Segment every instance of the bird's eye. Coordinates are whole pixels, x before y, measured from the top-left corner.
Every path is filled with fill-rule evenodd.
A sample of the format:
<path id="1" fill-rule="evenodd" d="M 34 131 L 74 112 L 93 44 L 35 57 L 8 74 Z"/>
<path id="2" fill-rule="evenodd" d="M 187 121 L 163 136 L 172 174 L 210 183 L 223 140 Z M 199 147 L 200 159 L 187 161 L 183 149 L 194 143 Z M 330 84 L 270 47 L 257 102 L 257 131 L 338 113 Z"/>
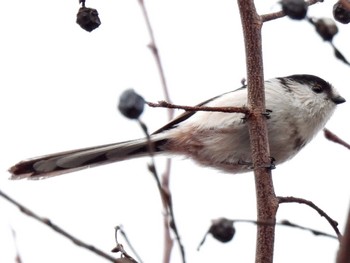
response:
<path id="1" fill-rule="evenodd" d="M 312 87 L 312 90 L 316 93 L 322 93 L 323 92 L 323 88 L 320 86 L 316 85 Z"/>

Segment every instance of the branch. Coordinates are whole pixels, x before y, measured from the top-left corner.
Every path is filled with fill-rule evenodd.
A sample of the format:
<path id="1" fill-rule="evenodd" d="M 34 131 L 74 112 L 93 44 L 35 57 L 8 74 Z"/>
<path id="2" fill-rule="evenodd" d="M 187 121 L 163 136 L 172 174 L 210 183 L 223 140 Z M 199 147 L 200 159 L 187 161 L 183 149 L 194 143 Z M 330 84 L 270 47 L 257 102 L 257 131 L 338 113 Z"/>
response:
<path id="1" fill-rule="evenodd" d="M 172 238 L 170 233 L 170 229 L 174 226 L 174 230 L 180 249 L 180 250 L 182 257 L 184 263 L 185 261 L 185 254 L 184 247 L 180 239 L 180 237 L 177 229 L 176 224 L 174 219 L 175 217 L 172 205 L 172 197 L 169 185 L 170 180 L 171 164 L 172 162 L 170 158 L 167 158 L 166 162 L 166 166 L 165 170 L 162 175 L 161 190 L 168 196 L 168 200 L 170 200 L 169 205 L 170 216 L 173 220 L 172 219 L 169 223 L 168 217 L 168 213 L 164 214 L 164 221 L 163 219 L 164 228 L 168 231 L 164 231 L 164 240 L 165 244 L 164 249 L 164 254 L 163 263 L 167 263 L 170 262 L 170 258 L 172 249 L 174 242 Z M 166 208 L 164 205 L 164 209 L 166 210 Z"/>
<path id="2" fill-rule="evenodd" d="M 211 226 L 207 231 L 201 241 L 197 248 L 197 251 L 199 251 L 201 247 L 205 242 L 206 238 L 209 234 L 212 234 L 215 239 L 222 242 L 227 242 L 231 240 L 234 236 L 235 230 L 233 232 L 232 236 L 229 237 L 231 239 L 226 239 L 228 236 L 223 236 L 224 231 L 225 229 L 225 233 L 227 233 L 229 229 L 236 229 L 236 227 L 234 227 L 234 223 L 249 223 L 254 224 L 258 226 L 283 226 L 296 228 L 302 230 L 309 231 L 313 234 L 318 236 L 322 236 L 331 238 L 338 239 L 338 237 L 321 231 L 306 227 L 292 223 L 291 222 L 287 220 L 283 220 L 280 222 L 266 222 L 253 220 L 243 219 L 231 219 L 221 218 L 216 220 L 211 221 L 213 222 Z M 216 231 L 217 235 L 219 234 L 221 235 L 217 236 L 213 233 L 213 228 L 214 224 L 218 222 L 218 220 L 220 220 L 222 225 L 221 226 L 221 227 L 216 229 Z M 232 226 L 225 225 L 224 227 L 223 222 L 230 222 Z M 219 237 L 224 237 L 225 239 L 220 239 Z"/>
<path id="3" fill-rule="evenodd" d="M 234 113 L 238 113 L 249 114 L 249 109 L 245 107 L 217 107 L 197 106 L 187 106 L 172 104 L 165 101 L 159 101 L 158 103 L 146 102 L 147 105 L 151 107 L 159 107 L 175 109 L 181 109 L 187 111 L 204 111 L 215 112 Z"/>
<path id="4" fill-rule="evenodd" d="M 131 243 L 124 230 L 122 226 L 119 225 L 115 227 L 115 234 L 116 246 L 113 250 L 112 248 L 112 252 L 121 252 L 123 255 L 136 262 L 136 260 L 131 257 L 123 248 L 121 244 L 118 241 L 117 236 L 118 230 L 124 238 L 127 244 L 131 250 L 132 252 L 138 260 L 138 263 L 143 263 L 142 259 L 141 258 Z M 121 245 L 121 249 L 120 247 Z"/>
<path id="5" fill-rule="evenodd" d="M 148 166 L 149 171 L 151 172 L 156 181 L 157 187 L 159 191 L 163 205 L 164 210 L 166 211 L 164 217 L 164 222 L 166 230 L 165 236 L 166 240 L 163 262 L 165 263 L 170 262 L 170 257 L 171 251 L 173 244 L 173 242 L 170 236 L 169 230 L 172 229 L 176 237 L 180 250 L 183 263 L 187 262 L 186 261 L 185 256 L 185 251 L 176 225 L 172 202 L 171 194 L 168 188 L 163 187 L 158 175 L 154 160 L 154 147 L 152 142 L 146 125 L 140 120 L 138 120 L 140 125 L 146 136 L 148 140 L 148 150 L 151 158 L 151 162 Z M 168 220 L 168 216 L 170 216 L 170 220 Z M 168 185 L 168 182 L 165 183 Z"/>
<path id="6" fill-rule="evenodd" d="M 302 226 L 291 222 L 287 220 L 281 220 L 280 222 L 276 222 L 275 225 L 279 226 L 283 226 L 296 228 L 302 230 L 308 231 L 315 235 L 319 236 L 323 236 L 331 238 L 338 239 L 338 237 L 324 232 L 307 227 Z M 240 223 L 238 222 L 246 223 L 250 223 L 258 225 L 268 225 L 266 226 L 272 225 L 272 223 L 266 222 L 257 221 L 253 220 L 238 219 L 236 220 L 231 220 L 235 223 Z"/>
<path id="7" fill-rule="evenodd" d="M 160 77 L 164 95 L 166 101 L 170 101 L 169 90 L 167 84 L 163 67 L 154 35 L 152 26 L 150 22 L 149 16 L 143 0 L 138 0 L 143 14 L 149 35 L 151 40 L 148 46 L 152 52 L 155 59 Z M 166 263 L 170 262 L 170 257 L 173 245 L 173 241 L 170 234 L 170 228 L 169 223 L 167 219 L 167 214 L 164 217 L 164 237 L 165 243 L 163 255 L 163 262 Z M 165 171 L 162 176 L 162 181 L 160 186 L 159 184 L 159 190 L 162 191 L 167 192 L 170 197 L 170 193 L 171 194 L 169 186 L 171 166 L 171 159 L 168 158 L 166 162 L 166 167 Z M 183 257 L 183 261 L 185 260 L 184 255 L 184 249 L 179 238 L 178 233 L 176 235 L 178 238 L 181 253 Z M 174 110 L 168 107 L 168 119 L 169 121 L 173 118 Z M 167 205 L 163 201 L 163 206 L 164 210 L 167 210 Z"/>
<path id="8" fill-rule="evenodd" d="M 306 227 L 296 224 L 289 222 L 291 221 L 286 220 L 282 220 L 280 223 L 276 223 L 276 225 L 292 227 L 302 230 L 310 231 L 313 234 L 319 236 L 323 236 L 331 238 L 338 239 L 339 240 L 337 236 L 332 235 L 321 231 Z"/>
<path id="9" fill-rule="evenodd" d="M 129 241 L 129 240 L 126 235 L 121 226 L 116 226 L 115 229 L 115 237 L 116 245 L 111 251 L 111 252 L 116 253 L 120 252 L 122 256 L 122 258 L 127 258 L 126 262 L 138 263 L 142 263 L 142 261 L 140 257 L 138 255 Z M 138 259 L 140 261 L 138 262 L 131 256 L 127 253 L 122 244 L 118 242 L 118 231 L 121 232 L 121 233 L 126 241 L 130 248 Z"/>
<path id="10" fill-rule="evenodd" d="M 336 263 L 346 263 L 350 262 L 350 249 L 349 251 L 350 243 L 350 210 L 349 208 L 348 216 L 346 224 L 343 239 L 342 237 L 340 245 L 337 255 Z"/>
<path id="11" fill-rule="evenodd" d="M 22 263 L 22 261 L 19 251 L 17 243 L 17 239 L 15 230 L 11 227 L 12 235 L 15 248 L 16 253 L 15 262 L 18 263 Z"/>
<path id="12" fill-rule="evenodd" d="M 350 144 L 349 144 L 343 140 L 326 128 L 324 128 L 324 136 L 329 140 L 335 143 L 337 143 L 347 148 L 348 149 L 350 149 Z"/>
<path id="13" fill-rule="evenodd" d="M 325 218 L 332 227 L 337 235 L 339 240 L 341 240 L 341 234 L 338 228 L 338 223 L 334 220 L 325 212 L 317 206 L 312 202 L 311 201 L 300 198 L 290 196 L 288 197 L 283 197 L 279 196 L 278 199 L 278 200 L 280 204 L 285 203 L 298 203 L 307 205 L 317 211 L 321 216 Z"/>
<path id="14" fill-rule="evenodd" d="M 166 101 L 170 101 L 169 91 L 168 88 L 162 63 L 159 54 L 158 47 L 157 47 L 153 31 L 148 14 L 147 10 L 144 3 L 144 0 L 138 0 L 146 23 L 147 28 L 150 38 L 150 42 L 148 46 L 152 52 L 155 58 L 161 81 L 163 89 L 164 96 Z M 169 110 L 168 113 L 168 118 L 169 120 L 173 118 L 173 110 Z"/>
<path id="15" fill-rule="evenodd" d="M 268 142 L 267 127 L 265 118 L 262 114 L 266 111 L 265 104 L 263 66 L 262 50 L 261 29 L 263 21 L 257 13 L 253 0 L 238 0 L 238 4 L 240 12 L 243 29 L 246 51 L 247 82 L 248 84 L 248 106 L 250 113 L 248 120 L 248 125 L 253 165 L 254 165 L 255 183 L 257 203 L 257 221 L 272 222 L 274 223 L 278 206 L 278 201 L 275 196 L 270 167 L 270 154 Z M 273 258 L 274 244 L 275 226 L 259 226 L 257 228 L 256 256 L 255 263 L 273 263 Z"/>
<path id="16" fill-rule="evenodd" d="M 271 13 L 263 15 L 261 15 L 262 22 L 266 22 L 277 19 L 281 18 L 287 15 L 282 11 L 278 11 L 278 12 Z M 313 5 L 319 2 L 323 2 L 323 0 L 310 0 L 305 2 L 309 5 L 307 6 L 309 6 Z"/>
<path id="17" fill-rule="evenodd" d="M 54 231 L 62 235 L 70 240 L 76 245 L 84 248 L 112 262 L 117 262 L 115 258 L 110 256 L 104 252 L 98 249 L 93 246 L 86 243 L 76 238 L 58 226 L 53 223 L 50 219 L 41 217 L 36 214 L 27 208 L 10 197 L 0 190 L 0 196 L 1 196 L 8 201 L 19 208 L 20 211 L 28 216 L 33 218 L 42 223 L 46 225 Z"/>

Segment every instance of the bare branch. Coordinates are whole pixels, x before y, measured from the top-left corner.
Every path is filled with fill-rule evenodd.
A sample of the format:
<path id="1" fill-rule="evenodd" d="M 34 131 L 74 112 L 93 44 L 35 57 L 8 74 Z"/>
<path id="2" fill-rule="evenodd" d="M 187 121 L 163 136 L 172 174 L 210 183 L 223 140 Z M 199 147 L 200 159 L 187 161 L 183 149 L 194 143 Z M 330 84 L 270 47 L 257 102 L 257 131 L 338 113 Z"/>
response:
<path id="1" fill-rule="evenodd" d="M 127 258 L 128 259 L 127 262 L 138 263 L 142 263 L 142 261 L 138 255 L 131 245 L 131 244 L 126 236 L 125 232 L 122 230 L 121 226 L 116 226 L 115 229 L 115 235 L 116 247 L 114 247 L 111 251 L 111 252 L 116 253 L 120 252 L 123 258 Z M 139 262 L 138 262 L 131 256 L 127 253 L 122 244 L 118 242 L 118 232 L 121 232 L 129 246 L 139 260 Z"/>
<path id="2" fill-rule="evenodd" d="M 336 239 L 339 240 L 337 236 L 326 233 L 321 231 L 306 227 L 293 223 L 287 220 L 283 220 L 279 223 L 276 223 L 276 225 L 285 226 L 296 228 L 302 230 L 310 231 L 313 234 L 319 236 L 323 236 Z"/>
<path id="3" fill-rule="evenodd" d="M 12 235 L 14 243 L 16 253 L 15 262 L 18 263 L 22 263 L 22 261 L 19 251 L 17 243 L 16 233 L 14 229 L 12 228 L 11 227 L 12 233 Z"/>
<path id="4" fill-rule="evenodd" d="M 168 231 L 164 231 L 164 243 L 165 241 L 164 250 L 164 254 L 163 263 L 167 263 L 170 262 L 172 247 L 173 249 L 174 241 L 170 234 L 171 222 L 169 222 L 169 217 L 168 213 L 164 215 L 164 221 L 163 219 L 164 228 Z M 162 175 L 161 188 L 163 192 L 167 194 L 169 200 L 172 200 L 172 197 L 169 185 L 170 178 L 171 164 L 172 162 L 170 158 L 167 158 L 166 162 L 166 166 L 165 170 Z M 176 226 L 175 221 L 173 221 L 175 225 L 176 232 L 176 236 L 179 243 L 180 249 L 184 260 L 185 258 L 185 253 L 183 245 L 181 242 L 178 231 Z M 169 207 L 170 213 L 171 218 L 175 218 L 174 213 L 172 206 L 172 202 L 170 202 L 171 207 Z M 166 207 L 163 208 L 166 210 Z"/>
<path id="5" fill-rule="evenodd" d="M 327 220 L 334 230 L 337 235 L 339 240 L 341 239 L 341 234 L 338 228 L 338 223 L 334 220 L 325 212 L 317 206 L 312 202 L 311 201 L 300 198 L 290 196 L 286 197 L 282 197 L 280 196 L 279 195 L 278 200 L 280 204 L 285 203 L 298 203 L 307 205 L 315 210 L 323 217 Z"/>
<path id="6" fill-rule="evenodd" d="M 350 262 L 350 249 L 349 251 L 350 243 L 350 210 L 349 208 L 348 216 L 346 224 L 343 239 L 342 237 L 340 245 L 337 255 L 336 263 L 346 263 Z"/>
<path id="7" fill-rule="evenodd" d="M 324 128 L 324 136 L 329 140 L 335 143 L 337 143 L 347 148 L 348 149 L 350 149 L 350 144 L 349 144 L 343 140 L 326 128 Z"/>
<path id="8" fill-rule="evenodd" d="M 249 223 L 262 226 L 283 226 L 295 228 L 302 230 L 309 231 L 313 234 L 318 236 L 322 236 L 331 238 L 338 239 L 338 237 L 321 231 L 306 227 L 292 223 L 291 222 L 287 220 L 283 220 L 280 222 L 266 222 L 253 220 L 245 219 L 227 219 L 227 221 L 231 221 L 232 225 L 236 223 Z M 201 247 L 205 242 L 206 238 L 210 233 L 211 227 L 210 227 L 200 242 L 199 246 L 198 244 L 197 250 L 199 251 Z"/>
<path id="9" fill-rule="evenodd" d="M 33 218 L 42 223 L 46 225 L 54 231 L 65 237 L 70 240 L 76 245 L 84 248 L 112 262 L 116 262 L 117 259 L 109 255 L 93 246 L 82 241 L 73 236 L 64 230 L 60 227 L 54 224 L 50 219 L 41 217 L 36 214 L 27 208 L 10 197 L 0 190 L 0 196 L 1 196 L 8 201 L 19 208 L 20 211 L 28 216 Z"/>
<path id="10" fill-rule="evenodd" d="M 329 234 L 321 231 L 306 227 L 293 223 L 287 220 L 282 220 L 279 222 L 273 223 L 269 222 L 265 222 L 252 220 L 241 219 L 237 219 L 235 220 L 231 220 L 235 223 L 239 223 L 241 222 L 246 223 L 250 223 L 258 225 L 272 225 L 274 224 L 278 226 L 283 226 L 296 228 L 302 230 L 309 231 L 313 234 L 319 236 L 323 236 L 331 238 L 338 239 L 338 237 L 334 235 Z"/>
<path id="11" fill-rule="evenodd" d="M 126 257 L 131 258 L 135 261 L 124 249 L 121 249 L 118 247 L 119 243 L 117 237 L 117 235 L 118 231 L 119 231 L 125 240 L 127 244 L 131 250 L 132 252 L 138 260 L 138 263 L 143 263 L 142 259 L 141 258 L 131 243 L 124 230 L 122 226 L 119 225 L 115 227 L 115 238 L 117 245 L 115 249 L 119 250 L 116 252 L 120 252 L 126 256 Z M 112 252 L 115 252 L 113 248 Z"/>
<path id="12" fill-rule="evenodd" d="M 168 88 L 163 67 L 154 35 L 153 30 L 146 7 L 145 6 L 144 0 L 139 0 L 139 2 L 146 24 L 149 34 L 151 42 L 148 46 L 152 52 L 156 61 L 157 66 L 161 81 L 165 100 L 170 101 L 169 89 Z M 167 216 L 166 214 L 164 217 L 164 235 L 165 243 L 163 257 L 163 263 L 167 263 L 170 262 L 170 257 L 173 245 L 173 241 L 170 234 L 170 228 Z M 162 180 L 160 190 L 167 192 L 170 196 L 170 190 L 169 186 L 171 166 L 171 159 L 168 158 L 166 162 L 166 167 L 165 171 L 162 175 Z M 174 113 L 174 109 L 168 107 L 168 120 L 170 121 L 173 117 Z M 184 249 L 180 242 L 180 248 L 184 260 Z M 163 202 L 164 209 L 167 210 L 167 204 Z"/>
<path id="13" fill-rule="evenodd" d="M 185 256 L 185 251 L 176 225 L 172 202 L 171 194 L 168 188 L 163 188 L 162 184 L 159 177 L 155 164 L 154 159 L 154 150 L 152 142 L 150 139 L 150 135 L 148 132 L 147 126 L 140 120 L 138 120 L 147 138 L 149 143 L 148 148 L 151 159 L 151 163 L 148 166 L 149 171 L 151 172 L 156 181 L 157 186 L 160 194 L 164 210 L 165 208 L 164 222 L 166 230 L 172 229 L 176 237 L 180 250 L 183 263 L 187 262 L 186 261 Z M 165 263 L 170 262 L 170 258 L 171 250 L 173 243 L 168 230 L 165 235 L 166 239 L 165 250 L 163 261 Z M 165 183 L 168 184 L 168 182 Z M 170 215 L 170 221 L 169 217 Z"/>
<path id="14" fill-rule="evenodd" d="M 148 31 L 150 38 L 150 42 L 148 46 L 152 52 L 155 58 L 161 81 L 163 89 L 164 96 L 166 101 L 171 101 L 170 99 L 169 90 L 167 84 L 163 67 L 160 56 L 159 55 L 158 47 L 157 47 L 154 35 L 153 30 L 149 17 L 147 10 L 144 3 L 144 0 L 138 0 L 145 20 Z M 173 110 L 169 109 L 168 114 L 168 118 L 169 120 L 173 118 L 173 114 L 174 114 Z"/>
<path id="15" fill-rule="evenodd" d="M 254 169 L 257 206 L 257 221 L 275 222 L 278 205 L 278 201 L 275 196 L 270 167 L 271 161 L 268 140 L 266 120 L 264 116 L 265 108 L 264 82 L 262 49 L 261 30 L 263 21 L 257 13 L 253 0 L 238 0 L 238 4 L 240 12 L 246 49 L 247 85 L 248 83 L 248 107 L 250 111 L 248 122 L 252 157 Z M 261 226 L 259 225 L 257 229 L 256 256 L 255 263 L 273 263 L 275 226 Z"/>
<path id="16" fill-rule="evenodd" d="M 159 101 L 158 103 L 146 102 L 148 106 L 153 107 L 159 107 L 177 109 L 181 109 L 187 111 L 204 111 L 215 112 L 234 113 L 238 113 L 249 114 L 249 109 L 245 107 L 217 107 L 197 106 L 187 106 L 172 104 L 165 101 Z"/>
<path id="17" fill-rule="evenodd" d="M 276 12 L 263 15 L 261 15 L 261 18 L 263 22 L 267 22 L 273 20 L 281 18 L 285 16 L 286 16 L 284 12 L 282 11 L 283 10 Z"/>
<path id="18" fill-rule="evenodd" d="M 281 18 L 285 16 L 286 16 L 283 11 L 279 11 L 277 12 L 261 15 L 261 18 L 262 22 L 266 22 L 277 19 Z M 315 4 L 319 2 L 323 2 L 323 0 L 310 0 L 305 2 L 310 6 Z"/>

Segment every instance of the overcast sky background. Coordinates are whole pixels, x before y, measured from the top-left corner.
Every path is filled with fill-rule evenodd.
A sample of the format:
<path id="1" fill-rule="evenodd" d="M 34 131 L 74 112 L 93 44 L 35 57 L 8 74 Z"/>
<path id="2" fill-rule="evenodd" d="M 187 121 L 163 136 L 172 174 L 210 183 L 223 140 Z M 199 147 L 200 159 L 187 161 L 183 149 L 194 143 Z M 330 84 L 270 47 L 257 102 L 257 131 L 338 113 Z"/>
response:
<path id="1" fill-rule="evenodd" d="M 92 33 L 85 32 L 75 22 L 79 1 L 63 0 L 2 1 L 0 57 L 1 76 L 0 81 L 0 109 L 2 116 L 0 189 L 40 215 L 47 217 L 77 237 L 108 252 L 114 247 L 114 227 L 121 223 L 144 262 L 161 262 L 163 245 L 162 208 L 155 182 L 147 170 L 148 158 L 124 162 L 39 181 L 8 181 L 7 168 L 25 158 L 71 149 L 109 143 L 142 137 L 143 133 L 136 123 L 122 117 L 116 110 L 116 103 L 121 92 L 127 88 L 133 87 L 150 102 L 164 99 L 154 58 L 148 48 L 149 36 L 137 0 L 99 1 L 87 0 L 87 6 L 98 10 L 103 25 Z M 171 1 L 145 0 L 154 31 L 173 102 L 185 105 L 192 105 L 216 95 L 239 87 L 246 73 L 241 25 L 236 1 L 188 0 Z M 191 161 L 178 157 L 173 160 L 171 183 L 176 220 L 186 252 L 188 262 L 254 262 L 256 226 L 238 223 L 236 237 L 229 244 L 222 244 L 209 237 L 200 251 L 195 250 L 213 218 L 224 217 L 235 219 L 256 219 L 254 182 L 252 173 L 234 176 L 196 165 Z M 320 134 L 298 156 L 273 171 L 276 195 L 303 197 L 313 201 L 339 222 L 339 229 L 343 230 L 350 200 L 349 150 L 328 141 Z M 265 78 L 301 73 L 315 74 L 329 81 L 350 101 L 349 67 L 334 58 L 330 45 L 324 43 L 308 22 L 297 22 L 284 18 L 264 24 L 263 35 Z M 18 248 L 23 262 L 106 262 L 101 258 L 76 246 L 41 224 L 24 215 L 0 197 L 0 262 L 14 262 L 15 252 L 11 229 L 16 231 Z M 334 262 L 338 244 L 336 240 L 316 236 L 304 231 L 282 227 L 276 229 L 275 262 Z M 298 204 L 282 204 L 278 212 L 278 220 L 287 219 L 292 222 L 333 234 L 330 225 L 313 210 Z M 350 142 L 348 122 L 349 102 L 339 106 L 327 127 L 346 141 Z M 147 108 L 142 117 L 152 132 L 167 121 L 167 110 Z M 339 25 L 340 33 L 333 39 L 336 45 L 350 60 L 350 26 Z M 333 0 L 310 7 L 309 15 L 331 17 Z M 258 10 L 264 13 L 280 10 L 275 1 L 257 1 Z M 172 262 L 180 262 L 179 251 L 175 245 Z M 159 171 L 163 170 L 165 159 L 161 157 L 156 160 Z"/>

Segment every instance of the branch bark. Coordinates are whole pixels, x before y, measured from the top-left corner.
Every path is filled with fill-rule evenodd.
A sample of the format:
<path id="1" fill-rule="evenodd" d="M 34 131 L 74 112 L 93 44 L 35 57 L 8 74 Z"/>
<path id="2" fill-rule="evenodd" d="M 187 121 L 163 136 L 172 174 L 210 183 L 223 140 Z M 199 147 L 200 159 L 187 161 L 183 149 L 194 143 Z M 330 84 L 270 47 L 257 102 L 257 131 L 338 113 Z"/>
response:
<path id="1" fill-rule="evenodd" d="M 257 221 L 275 223 L 275 218 L 278 206 L 278 201 L 275 195 L 271 174 L 270 166 L 271 162 L 269 150 L 266 120 L 263 114 L 265 113 L 265 105 L 264 82 L 261 33 L 261 30 L 263 22 L 261 18 L 257 13 L 253 0 L 238 0 L 238 4 L 240 12 L 245 43 L 248 92 L 248 107 L 251 113 L 248 119 L 248 123 L 250 138 L 252 157 L 254 168 L 257 204 Z M 275 224 L 268 226 L 259 225 L 257 228 L 256 263 L 266 263 L 273 262 Z"/>
<path id="2" fill-rule="evenodd" d="M 349 262 L 350 258 L 350 249 L 349 251 L 350 243 L 350 210 L 349 208 L 348 216 L 346 224 L 345 229 L 340 245 L 337 255 L 336 263 L 344 263 Z"/>

